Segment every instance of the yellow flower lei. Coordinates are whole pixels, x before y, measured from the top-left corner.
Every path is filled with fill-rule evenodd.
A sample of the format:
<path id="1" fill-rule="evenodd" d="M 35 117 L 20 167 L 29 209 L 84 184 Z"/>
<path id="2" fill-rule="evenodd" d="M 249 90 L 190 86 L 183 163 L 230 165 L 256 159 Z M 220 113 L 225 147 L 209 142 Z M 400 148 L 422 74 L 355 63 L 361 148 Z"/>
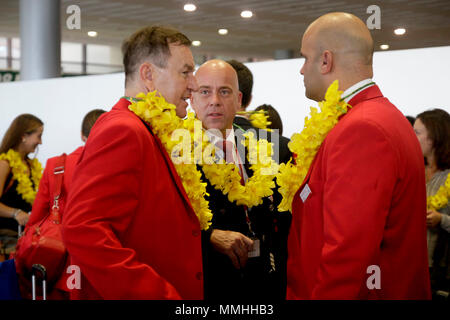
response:
<path id="1" fill-rule="evenodd" d="M 215 156 L 215 145 L 212 144 L 204 132 L 201 121 L 197 119 L 193 113 L 188 113 L 187 119 L 183 120 L 183 128 L 190 132 L 190 146 L 182 145 L 172 137 L 167 143 L 171 152 L 172 159 L 177 158 L 184 163 L 196 163 L 202 165 L 202 170 L 212 186 L 227 196 L 230 202 L 236 201 L 236 205 L 246 205 L 248 208 L 261 204 L 263 198 L 273 194 L 272 188 L 275 187 L 274 179 L 279 165 L 271 159 L 273 144 L 265 140 L 261 139 L 257 141 L 254 137 L 254 133 L 250 132 L 244 134 L 245 140 L 241 142 L 249 151 L 247 157 L 251 165 L 250 169 L 253 171 L 253 175 L 246 181 L 245 186 L 241 185 L 241 178 L 238 167 L 233 163 L 226 163 L 223 159 L 219 161 Z M 202 156 L 204 161 L 199 161 Z M 266 154 L 261 151 L 267 150 Z M 190 150 L 194 150 L 193 154 Z"/>
<path id="2" fill-rule="evenodd" d="M 154 133 L 158 136 L 169 155 L 171 155 L 173 147 L 177 144 L 171 139 L 173 132 L 177 129 L 184 129 L 184 121 L 177 116 L 175 112 L 176 107 L 172 104 L 168 103 L 156 90 L 147 94 L 141 93 L 136 96 L 140 101 L 131 101 L 129 109 L 142 119 L 150 124 Z M 182 182 L 184 188 L 194 211 L 198 219 L 202 230 L 207 230 L 211 224 L 212 214 L 209 208 L 208 202 L 205 198 L 206 192 L 206 183 L 202 183 L 201 178 L 201 174 L 197 169 L 195 163 L 174 163 L 174 166 Z"/>
<path id="3" fill-rule="evenodd" d="M 31 181 L 29 175 L 27 173 L 28 169 L 23 162 L 19 153 L 13 149 L 9 149 L 7 153 L 0 154 L 0 160 L 4 160 L 8 161 L 14 179 L 18 181 L 18 184 L 16 190 L 22 197 L 25 201 L 31 205 L 33 204 L 39 185 L 40 180 L 42 176 L 42 167 L 38 159 L 33 159 L 30 161 L 31 175 Z"/>
<path id="4" fill-rule="evenodd" d="M 338 91 L 338 82 L 336 79 L 326 91 L 325 100 L 318 103 L 321 111 L 320 114 L 315 107 L 311 107 L 311 118 L 306 117 L 304 128 L 300 134 L 294 132 L 288 145 L 292 153 L 296 155 L 295 160 L 296 164 L 292 164 L 292 157 L 287 164 L 281 164 L 277 176 L 277 184 L 280 186 L 279 191 L 283 198 L 278 207 L 279 211 L 292 211 L 292 204 L 293 198 L 305 178 L 310 166 L 329 131 L 337 124 L 339 117 L 347 112 L 350 106 L 341 98 L 342 91 Z"/>
<path id="5" fill-rule="evenodd" d="M 268 119 L 270 118 L 269 117 L 264 110 L 258 110 L 256 111 L 242 111 L 238 112 L 238 114 L 245 115 L 247 115 L 253 127 L 266 130 L 267 131 L 271 132 L 273 130 L 269 128 L 267 128 L 271 123 Z"/>
<path id="6" fill-rule="evenodd" d="M 447 176 L 445 183 L 439 188 L 435 195 L 427 197 L 427 208 L 430 210 L 434 210 L 436 211 L 446 206 L 448 202 L 448 198 L 450 197 L 450 172 Z"/>
<path id="7" fill-rule="evenodd" d="M 228 200 L 233 203 L 235 200 L 237 205 L 244 205 L 250 208 L 262 204 L 263 198 L 272 195 L 275 186 L 274 179 L 279 166 L 271 157 L 273 144 L 264 139 L 256 140 L 252 131 L 244 134 L 245 140 L 241 142 L 249 149 L 247 159 L 251 164 L 250 168 L 253 172 L 252 177 L 248 178 L 245 185 L 241 185 L 241 178 L 238 167 L 232 163 L 221 163 L 203 164 L 202 169 L 206 177 L 217 190 L 221 190 L 224 195 L 228 195 Z M 260 150 L 268 150 L 263 156 Z"/>

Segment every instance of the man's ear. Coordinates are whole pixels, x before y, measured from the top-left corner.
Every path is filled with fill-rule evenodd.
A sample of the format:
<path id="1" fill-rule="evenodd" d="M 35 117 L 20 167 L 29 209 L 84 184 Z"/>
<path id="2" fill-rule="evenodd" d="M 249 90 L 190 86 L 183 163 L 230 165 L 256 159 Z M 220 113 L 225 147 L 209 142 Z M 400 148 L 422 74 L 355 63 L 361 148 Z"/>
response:
<path id="1" fill-rule="evenodd" d="M 326 50 L 322 53 L 321 60 L 321 64 L 320 68 L 321 74 L 327 74 L 331 72 L 333 67 L 334 60 L 333 59 L 333 55 L 331 51 L 327 50 Z"/>
<path id="2" fill-rule="evenodd" d="M 153 64 L 146 62 L 145 62 L 140 65 L 139 70 L 139 78 L 140 80 L 148 90 L 153 91 L 155 88 L 154 84 L 155 72 L 155 68 Z"/>
<path id="3" fill-rule="evenodd" d="M 81 133 L 81 138 L 82 142 L 86 143 L 87 139 L 87 137 L 82 134 L 84 133 Z"/>
<path id="4" fill-rule="evenodd" d="M 241 91 L 239 91 L 238 94 L 238 104 L 236 112 L 237 111 L 241 111 L 242 108 L 243 110 L 242 105 L 242 97 L 243 95 Z"/>

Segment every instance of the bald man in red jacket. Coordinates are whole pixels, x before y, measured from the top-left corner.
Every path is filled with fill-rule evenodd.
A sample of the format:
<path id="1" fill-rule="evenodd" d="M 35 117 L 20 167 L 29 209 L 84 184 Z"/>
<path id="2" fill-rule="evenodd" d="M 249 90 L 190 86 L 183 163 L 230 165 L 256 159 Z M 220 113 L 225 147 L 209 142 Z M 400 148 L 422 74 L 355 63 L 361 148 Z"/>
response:
<path id="1" fill-rule="evenodd" d="M 296 194 L 293 203 L 293 216 L 288 243 L 288 299 L 427 299 L 431 298 L 427 259 L 426 236 L 426 199 L 423 156 L 416 137 L 409 123 L 399 110 L 386 99 L 372 80 L 372 65 L 373 43 L 370 33 L 364 23 L 355 16 L 344 13 L 332 13 L 321 17 L 310 25 L 303 36 L 301 52 L 305 59 L 301 72 L 304 76 L 307 97 L 317 101 L 323 100 L 327 87 L 338 78 L 340 90 L 345 90 L 342 96 L 352 107 L 328 134 L 317 153 L 306 177 Z"/>
<path id="2" fill-rule="evenodd" d="M 158 138 L 144 122 L 128 109 L 130 101 L 122 97 L 111 111 L 103 115 L 94 126 L 73 176 L 73 181 L 63 220 L 63 239 L 70 255 L 72 265 L 78 266 L 81 273 L 81 288 L 74 286 L 71 298 L 80 299 L 203 299 L 203 279 L 200 225 L 170 158 Z M 140 92 L 159 91 L 167 101 L 174 104 L 179 118 L 186 115 L 187 100 L 193 90 L 197 90 L 197 85 L 193 76 L 194 64 L 187 37 L 175 30 L 161 27 L 148 27 L 138 31 L 125 42 L 123 48 L 126 79 L 125 96 L 134 97 Z"/>

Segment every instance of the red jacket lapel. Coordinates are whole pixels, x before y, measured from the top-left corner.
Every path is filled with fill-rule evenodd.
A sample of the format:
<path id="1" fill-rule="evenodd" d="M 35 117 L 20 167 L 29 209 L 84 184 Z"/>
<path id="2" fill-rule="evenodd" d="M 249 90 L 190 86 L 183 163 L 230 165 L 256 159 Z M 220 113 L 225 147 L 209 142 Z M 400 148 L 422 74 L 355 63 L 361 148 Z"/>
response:
<path id="1" fill-rule="evenodd" d="M 353 97 L 348 103 L 349 105 L 353 107 L 364 101 L 380 97 L 383 97 L 382 93 L 377 85 L 374 85 L 362 91 Z M 320 148 L 319 146 L 319 149 L 315 157 L 308 170 L 308 172 L 299 189 L 299 190 L 303 190 L 304 186 L 308 181 L 316 161 L 318 155 L 323 144 L 323 142 Z M 345 116 L 345 114 L 340 117 L 341 120 Z"/>
<path id="2" fill-rule="evenodd" d="M 169 168 L 172 177 L 176 185 L 191 211 L 195 214 L 180 178 L 174 166 L 172 161 L 161 142 L 159 138 L 151 132 L 150 133 L 154 138 Z M 131 103 L 126 99 L 122 98 L 112 109 L 125 110 L 129 110 L 128 107 Z M 150 129 L 152 127 L 149 125 Z M 128 111 L 131 112 L 133 111 Z"/>

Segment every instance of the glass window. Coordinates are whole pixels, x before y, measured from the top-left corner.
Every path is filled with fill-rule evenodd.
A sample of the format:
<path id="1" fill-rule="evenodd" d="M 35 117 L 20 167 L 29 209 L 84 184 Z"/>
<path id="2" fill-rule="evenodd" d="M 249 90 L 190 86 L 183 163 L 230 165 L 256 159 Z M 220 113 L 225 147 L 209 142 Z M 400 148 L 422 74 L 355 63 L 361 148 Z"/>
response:
<path id="1" fill-rule="evenodd" d="M 79 43 L 63 42 L 61 44 L 61 61 L 64 62 L 77 62 L 81 63 L 82 61 L 82 44 Z"/>
<path id="2" fill-rule="evenodd" d="M 0 58 L 8 57 L 7 56 L 7 39 L 5 38 L 1 38 L 0 36 Z"/>
<path id="3" fill-rule="evenodd" d="M 12 38 L 12 58 L 15 59 L 20 59 L 20 38 Z"/>
<path id="4" fill-rule="evenodd" d="M 106 65 L 110 64 L 111 57 L 110 51 L 110 47 L 105 45 L 100 45 L 88 44 L 87 47 L 87 63 L 90 64 L 106 64 Z"/>
<path id="5" fill-rule="evenodd" d="M 61 73 L 64 74 L 81 74 L 82 72 L 82 66 L 80 62 L 74 62 L 70 63 L 66 62 L 62 62 L 61 65 Z"/>

